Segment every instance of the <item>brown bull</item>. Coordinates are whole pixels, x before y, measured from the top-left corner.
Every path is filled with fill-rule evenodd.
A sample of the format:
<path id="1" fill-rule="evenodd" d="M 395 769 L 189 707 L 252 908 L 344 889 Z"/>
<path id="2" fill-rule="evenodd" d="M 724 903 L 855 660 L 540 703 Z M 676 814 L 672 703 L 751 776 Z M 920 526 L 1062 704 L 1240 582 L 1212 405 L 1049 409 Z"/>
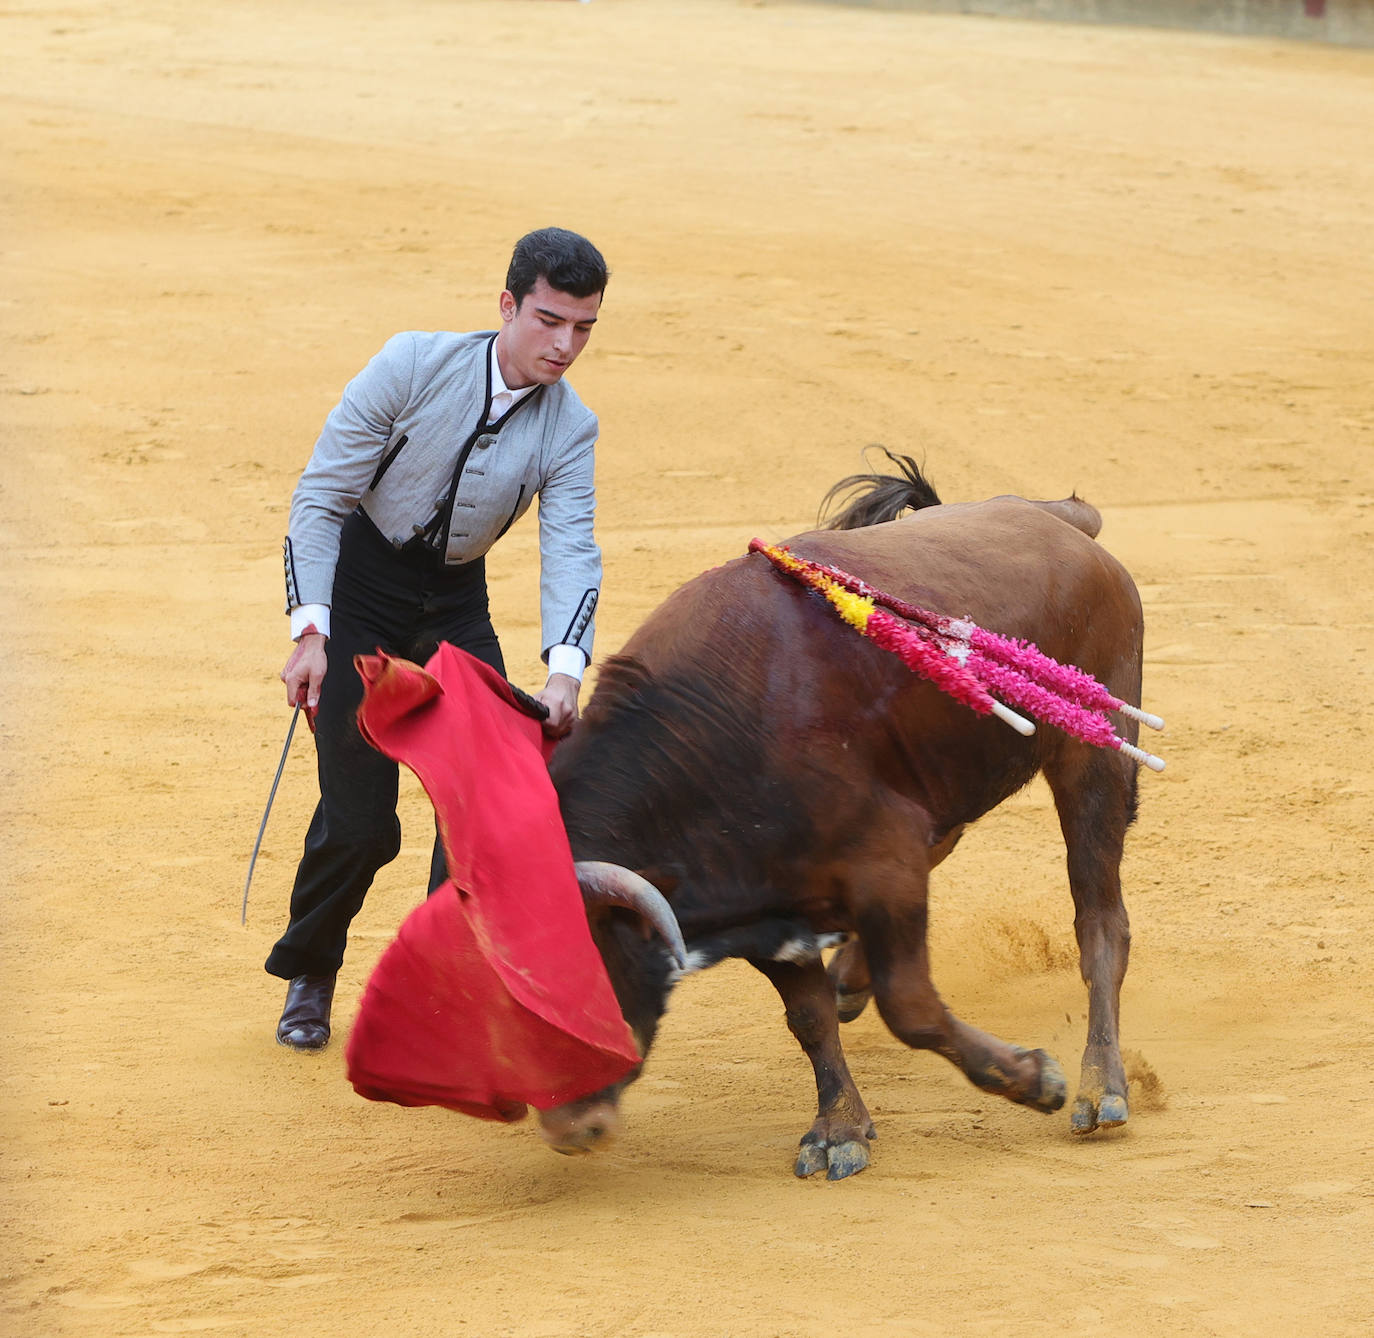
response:
<path id="1" fill-rule="evenodd" d="M 733 955 L 751 961 L 779 990 L 790 1027 L 815 1069 L 820 1110 L 802 1141 L 795 1172 L 841 1178 L 864 1168 L 874 1128 L 841 1052 L 837 998 L 850 1017 L 872 996 L 886 1025 L 901 1042 L 945 1055 L 979 1088 L 1047 1113 L 1065 1102 L 1065 1076 L 1049 1054 L 1008 1044 L 955 1018 L 931 984 L 927 946 L 928 878 L 970 824 L 1043 772 L 1051 788 L 1066 845 L 1082 973 L 1089 991 L 1088 1039 L 1070 1125 L 1077 1134 L 1126 1122 L 1127 1090 L 1118 1041 L 1118 1002 L 1130 941 L 1118 874 L 1124 837 L 1135 810 L 1136 766 L 1120 754 L 1088 746 L 1044 724 L 1029 739 L 956 703 L 841 622 L 821 599 L 780 573 L 760 554 L 708 571 L 673 594 L 604 668 L 579 728 L 554 757 L 553 774 L 575 857 L 635 871 L 667 897 L 687 942 L 689 971 Z M 828 529 L 787 541 L 796 554 L 838 567 L 901 599 L 1036 643 L 1048 655 L 1088 671 L 1124 702 L 1139 703 L 1143 619 L 1136 589 L 1124 568 L 1095 542 L 1098 513 L 1077 499 L 1047 503 L 1004 497 L 973 504 L 941 505 L 910 460 L 901 462 L 906 477 L 848 479 L 865 493 Z M 603 897 L 589 908 L 592 928 L 627 1020 L 646 1054 L 679 972 L 662 943 Z M 614 1129 L 618 1088 L 543 1115 L 545 1137 L 561 1152 L 585 1151 Z M 819 950 L 848 936 L 828 975 Z M 1134 742 L 1134 723 L 1118 718 L 1118 732 Z"/>

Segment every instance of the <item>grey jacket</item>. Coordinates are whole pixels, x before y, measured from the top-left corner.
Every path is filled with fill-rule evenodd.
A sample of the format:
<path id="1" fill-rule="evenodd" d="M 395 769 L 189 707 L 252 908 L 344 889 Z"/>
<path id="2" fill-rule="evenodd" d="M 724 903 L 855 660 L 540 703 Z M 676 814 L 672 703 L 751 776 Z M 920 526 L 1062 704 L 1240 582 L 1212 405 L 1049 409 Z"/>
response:
<path id="1" fill-rule="evenodd" d="M 489 387 L 488 359 L 495 331 L 471 333 L 409 332 L 394 335 L 349 385 L 328 417 L 292 499 L 285 550 L 287 605 L 330 603 L 342 524 L 358 505 L 381 533 L 399 548 L 441 513 L 460 455 L 467 449 L 444 539 L 445 564 L 467 563 L 484 555 L 539 495 L 542 645 L 545 659 L 552 644 L 578 646 L 590 660 L 602 569 L 600 551 L 594 539 L 594 447 L 598 434 L 598 420 L 564 381 L 542 387 L 503 419 L 499 433 L 482 429 Z"/>

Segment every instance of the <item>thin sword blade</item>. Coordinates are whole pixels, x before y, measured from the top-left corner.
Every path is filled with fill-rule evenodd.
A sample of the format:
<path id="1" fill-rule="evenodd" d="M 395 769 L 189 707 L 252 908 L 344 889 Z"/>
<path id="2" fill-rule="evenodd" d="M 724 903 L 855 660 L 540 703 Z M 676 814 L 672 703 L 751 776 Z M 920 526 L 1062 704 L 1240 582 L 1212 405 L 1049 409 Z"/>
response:
<path id="1" fill-rule="evenodd" d="M 246 915 L 250 886 L 271 808 L 283 773 L 297 722 L 302 709 L 301 703 L 297 703 L 291 718 L 281 756 L 271 787 L 249 865 L 243 893 L 241 916 L 241 925 L 246 925 Z"/>

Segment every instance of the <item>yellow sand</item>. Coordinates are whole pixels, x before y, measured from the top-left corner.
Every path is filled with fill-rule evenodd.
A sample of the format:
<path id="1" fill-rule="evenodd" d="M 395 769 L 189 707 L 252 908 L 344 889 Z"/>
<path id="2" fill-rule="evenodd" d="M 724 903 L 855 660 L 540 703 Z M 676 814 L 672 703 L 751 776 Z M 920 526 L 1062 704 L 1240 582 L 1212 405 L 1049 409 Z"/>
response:
<path id="1" fill-rule="evenodd" d="M 1093 1334 L 1122 1338 L 1368 1333 L 1372 1272 L 1370 586 L 1374 495 L 1374 56 L 1365 52 L 1167 33 L 709 0 L 399 0 L 391 5 L 73 0 L 0 13 L 5 70 L 0 509 L 3 695 L 4 1333 L 684 1338 Z M 789 1165 L 815 1108 L 810 1073 L 764 980 L 735 963 L 683 984 L 644 1078 L 626 1099 L 627 1137 L 600 1159 L 557 1159 L 533 1130 L 363 1103 L 344 1082 L 342 1044 L 305 1059 L 272 1044 L 281 984 L 263 975 L 314 793 L 309 739 L 297 739 L 241 930 L 241 880 L 283 734 L 280 543 L 290 489 L 341 386 L 395 329 L 490 326 L 513 238 L 551 221 L 589 233 L 615 269 L 601 324 L 572 381 L 602 416 L 600 533 L 608 562 L 598 652 L 612 652 L 664 594 L 706 566 L 809 526 L 823 492 L 875 441 L 921 456 L 946 499 L 1081 493 L 1104 512 L 1103 541 L 1138 577 L 1148 613 L 1146 703 L 1169 719 L 1166 774 L 1146 777 L 1125 873 L 1136 938 L 1122 1025 L 1137 1082 L 1132 1123 L 1120 1135 L 1072 1141 L 1064 1114 L 1044 1118 L 981 1095 L 940 1059 L 905 1051 L 867 1014 L 844 1033 L 851 1063 L 881 1131 L 870 1170 L 846 1184 L 794 1180 Z M 936 877 L 933 936 L 937 982 L 962 1016 L 1077 1067 L 1085 1027 L 1060 838 L 1039 784 L 978 826 Z M 404 791 L 407 844 L 358 919 L 337 1006 L 342 1038 L 369 968 L 424 884 L 430 818 L 413 782 Z M 505 539 L 492 563 L 494 600 L 514 679 L 538 687 L 533 520 Z"/>

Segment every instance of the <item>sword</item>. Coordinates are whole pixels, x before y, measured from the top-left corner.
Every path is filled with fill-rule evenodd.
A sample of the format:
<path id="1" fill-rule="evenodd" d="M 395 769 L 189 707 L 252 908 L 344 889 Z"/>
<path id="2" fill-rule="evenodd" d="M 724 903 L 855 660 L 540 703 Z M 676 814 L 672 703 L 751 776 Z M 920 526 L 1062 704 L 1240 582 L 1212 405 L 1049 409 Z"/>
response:
<path id="1" fill-rule="evenodd" d="M 303 708 L 301 702 L 297 702 L 288 729 L 280 760 L 271 787 L 249 865 L 243 893 L 241 916 L 241 925 L 246 925 L 246 913 L 251 882 L 270 812 L 285 766 L 297 721 Z"/>

